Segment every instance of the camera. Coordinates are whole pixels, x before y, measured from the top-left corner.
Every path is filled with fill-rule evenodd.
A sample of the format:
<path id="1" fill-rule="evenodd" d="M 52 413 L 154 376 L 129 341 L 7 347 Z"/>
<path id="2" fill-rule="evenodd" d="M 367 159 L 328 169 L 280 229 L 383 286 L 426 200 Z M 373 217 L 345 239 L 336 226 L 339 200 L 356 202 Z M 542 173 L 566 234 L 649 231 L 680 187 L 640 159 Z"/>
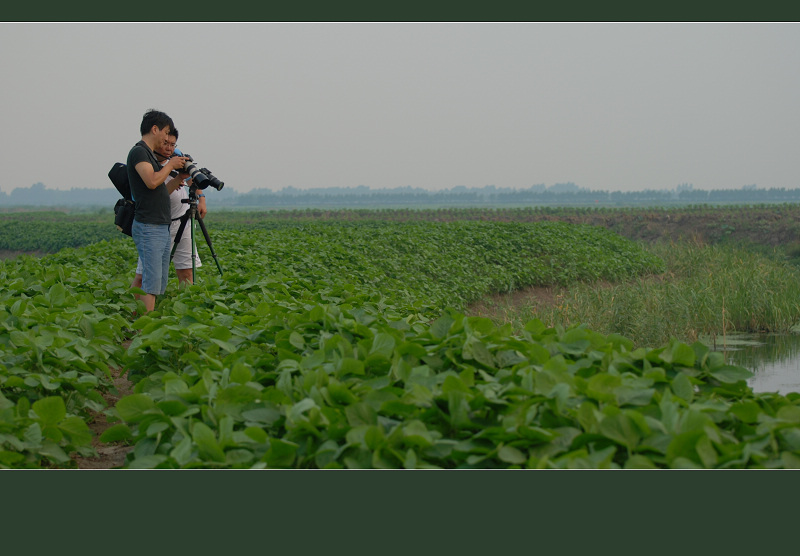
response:
<path id="1" fill-rule="evenodd" d="M 212 187 L 218 191 L 222 189 L 224 185 L 224 183 L 212 174 L 211 171 L 206 168 L 201 168 L 199 172 L 208 179 L 209 183 L 207 184 Z M 204 185 L 201 189 L 206 187 Z"/>
<path id="2" fill-rule="evenodd" d="M 198 169 L 194 163 L 194 161 L 191 156 L 176 149 L 174 154 L 188 158 L 184 166 L 183 171 L 189 174 L 193 182 L 197 187 L 202 190 L 210 186 L 219 191 L 223 188 L 224 183 L 216 177 L 206 168 Z M 173 171 L 176 176 L 177 172 Z"/>

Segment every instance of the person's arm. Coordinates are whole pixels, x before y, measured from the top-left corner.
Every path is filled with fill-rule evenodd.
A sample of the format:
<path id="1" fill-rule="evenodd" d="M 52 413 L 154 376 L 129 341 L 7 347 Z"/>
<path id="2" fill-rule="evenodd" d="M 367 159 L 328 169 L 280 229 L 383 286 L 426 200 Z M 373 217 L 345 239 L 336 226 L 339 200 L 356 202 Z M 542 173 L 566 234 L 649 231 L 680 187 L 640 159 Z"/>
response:
<path id="1" fill-rule="evenodd" d="M 201 192 L 198 195 L 198 212 L 201 218 L 205 218 L 207 213 L 206 200 L 205 194 Z"/>
<path id="2" fill-rule="evenodd" d="M 183 184 L 183 180 L 189 175 L 187 174 L 181 173 L 177 176 L 173 177 L 165 183 L 168 193 L 171 194 L 181 187 Z"/>
<path id="3" fill-rule="evenodd" d="M 149 189 L 155 189 L 164 182 L 173 170 L 178 170 L 183 168 L 185 163 L 186 157 L 173 157 L 158 171 L 153 170 L 151 163 L 143 161 L 136 164 L 135 169 Z M 170 192 L 178 188 L 174 186 Z"/>

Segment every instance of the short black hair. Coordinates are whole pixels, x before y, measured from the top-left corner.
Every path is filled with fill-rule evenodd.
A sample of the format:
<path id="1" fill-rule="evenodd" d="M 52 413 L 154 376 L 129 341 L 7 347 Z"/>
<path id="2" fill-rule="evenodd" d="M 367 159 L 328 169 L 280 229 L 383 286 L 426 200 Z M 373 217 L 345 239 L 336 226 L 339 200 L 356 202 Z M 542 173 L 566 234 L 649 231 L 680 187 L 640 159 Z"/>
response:
<path id="1" fill-rule="evenodd" d="M 158 129 L 162 129 L 166 126 L 169 126 L 171 130 L 174 129 L 174 122 L 166 113 L 152 109 L 149 109 L 144 115 L 140 126 L 141 136 L 148 134 L 154 124 Z"/>
<path id="2" fill-rule="evenodd" d="M 177 140 L 179 136 L 178 130 L 173 126 L 172 128 L 171 126 L 171 130 L 168 135 L 170 136 L 174 136 L 176 139 Z"/>

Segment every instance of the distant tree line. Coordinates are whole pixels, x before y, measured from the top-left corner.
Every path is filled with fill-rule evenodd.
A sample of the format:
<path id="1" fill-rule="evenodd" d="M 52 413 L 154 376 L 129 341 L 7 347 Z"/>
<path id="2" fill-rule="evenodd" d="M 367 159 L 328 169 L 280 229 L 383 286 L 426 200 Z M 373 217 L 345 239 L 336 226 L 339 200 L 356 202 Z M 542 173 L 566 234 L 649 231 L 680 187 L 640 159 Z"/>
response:
<path id="1" fill-rule="evenodd" d="M 570 182 L 546 186 L 541 184 L 522 189 L 504 188 L 488 185 L 481 188 L 456 187 L 439 191 L 431 191 L 410 186 L 386 189 L 372 189 L 363 185 L 347 188 L 321 188 L 302 190 L 290 186 L 280 190 L 256 189 L 246 193 L 237 193 L 233 187 L 227 186 L 220 191 L 206 190 L 210 204 L 217 207 L 278 209 L 285 208 L 450 207 L 568 206 L 661 206 L 699 204 L 736 204 L 800 202 L 800 188 L 760 188 L 750 185 L 736 189 L 698 190 L 690 184 L 682 184 L 671 190 L 609 191 L 584 189 Z M 68 190 L 48 189 L 43 183 L 37 183 L 27 188 L 17 188 L 8 193 L 0 192 L 0 208 L 36 206 L 63 207 L 112 207 L 121 196 L 113 186 L 105 189 L 75 188 Z"/>

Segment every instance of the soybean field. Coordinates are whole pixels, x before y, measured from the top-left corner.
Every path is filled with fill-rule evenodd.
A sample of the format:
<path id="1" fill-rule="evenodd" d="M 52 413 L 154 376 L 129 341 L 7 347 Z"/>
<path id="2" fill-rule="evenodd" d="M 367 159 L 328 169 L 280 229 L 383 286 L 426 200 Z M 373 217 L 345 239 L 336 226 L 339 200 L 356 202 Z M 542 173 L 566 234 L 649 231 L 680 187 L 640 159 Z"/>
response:
<path id="1" fill-rule="evenodd" d="M 126 447 L 123 467 L 171 469 L 336 468 L 482 468 L 783 468 L 800 466 L 800 394 L 754 393 L 746 384 L 750 371 L 730 364 L 704 344 L 672 340 L 658 347 L 640 346 L 620 334 L 596 332 L 583 324 L 550 325 L 537 318 L 514 327 L 464 313 L 468 306 L 486 296 L 536 286 L 616 283 L 665 273 L 664 259 L 606 227 L 557 221 L 321 219 L 247 218 L 240 215 L 208 225 L 223 273 L 219 273 L 201 235 L 196 242 L 203 262 L 194 285 L 179 289 L 175 279 L 148 315 L 130 287 L 136 255 L 132 240 L 105 224 L 94 240 L 40 257 L 23 255 L 0 262 L 0 466 L 8 468 L 72 468 L 106 444 Z M 132 392 L 109 404 L 119 374 L 132 383 Z M 97 435 L 93 427 L 101 417 L 110 425 Z M 10 244 L 6 249 L 31 250 Z"/>

